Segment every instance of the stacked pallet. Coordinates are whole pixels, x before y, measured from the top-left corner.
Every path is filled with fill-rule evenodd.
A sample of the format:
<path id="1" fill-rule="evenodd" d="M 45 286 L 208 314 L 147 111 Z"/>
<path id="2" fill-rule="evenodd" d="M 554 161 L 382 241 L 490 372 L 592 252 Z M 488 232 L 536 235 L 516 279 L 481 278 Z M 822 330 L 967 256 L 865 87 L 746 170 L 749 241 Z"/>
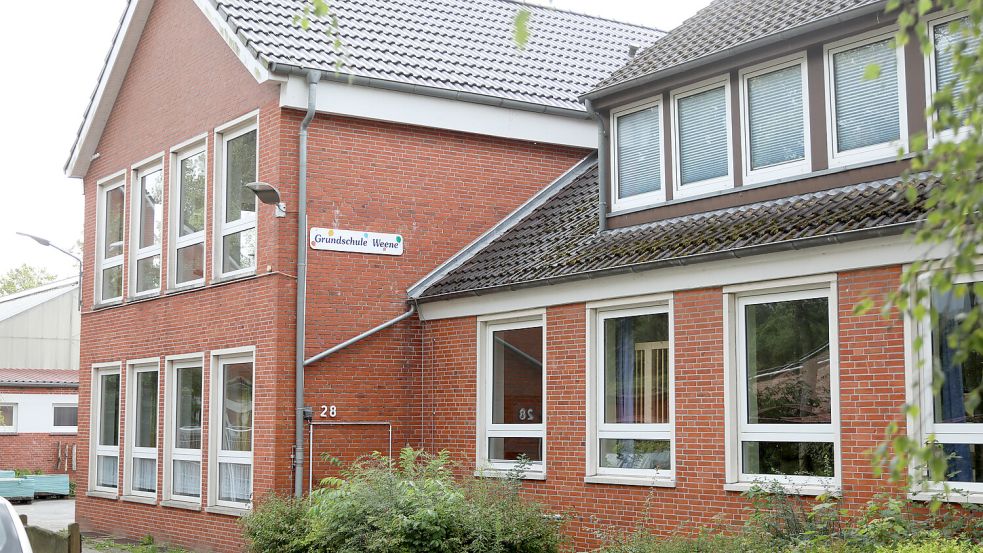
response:
<path id="1" fill-rule="evenodd" d="M 65 496 L 69 495 L 69 479 L 67 474 L 57 474 L 53 475 L 26 475 L 24 478 L 33 482 L 34 492 L 35 497 Z"/>
<path id="2" fill-rule="evenodd" d="M 24 478 L 0 478 L 0 497 L 3 497 L 10 501 L 31 501 L 34 499 L 35 489 L 34 481 Z"/>

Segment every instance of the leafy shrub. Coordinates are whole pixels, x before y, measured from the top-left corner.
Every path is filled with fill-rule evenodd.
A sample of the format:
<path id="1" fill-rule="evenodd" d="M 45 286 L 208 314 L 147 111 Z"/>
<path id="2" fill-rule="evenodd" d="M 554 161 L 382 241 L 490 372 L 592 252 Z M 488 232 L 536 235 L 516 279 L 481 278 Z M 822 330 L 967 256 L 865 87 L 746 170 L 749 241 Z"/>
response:
<path id="1" fill-rule="evenodd" d="M 272 495 L 263 500 L 252 512 L 240 519 L 241 524 L 254 552 L 300 553 L 307 551 L 305 543 L 306 536 L 309 529 L 307 512 L 309 505 L 306 499 L 283 498 Z"/>

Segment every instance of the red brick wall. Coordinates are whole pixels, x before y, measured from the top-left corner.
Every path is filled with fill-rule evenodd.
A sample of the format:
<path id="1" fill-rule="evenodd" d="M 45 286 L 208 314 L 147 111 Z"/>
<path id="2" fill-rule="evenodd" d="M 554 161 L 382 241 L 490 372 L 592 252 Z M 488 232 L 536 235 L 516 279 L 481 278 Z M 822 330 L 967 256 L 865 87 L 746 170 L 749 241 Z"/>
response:
<path id="1" fill-rule="evenodd" d="M 76 481 L 77 471 L 72 469 L 71 452 L 78 442 L 76 434 L 26 433 L 21 432 L 13 435 L 0 435 L 0 469 L 10 470 L 19 469 L 34 471 L 42 471 L 47 474 L 67 473 L 71 481 Z M 0 398 L 5 394 L 64 394 L 74 396 L 78 393 L 76 388 L 49 388 L 2 386 L 0 390 Z M 63 461 L 59 463 L 59 449 L 63 452 L 69 451 L 67 469 Z M 77 449 L 76 459 L 83 453 Z"/>
<path id="2" fill-rule="evenodd" d="M 673 295 L 675 353 L 676 487 L 670 488 L 585 483 L 586 427 L 586 379 L 587 375 L 585 305 L 575 304 L 548 308 L 546 316 L 547 350 L 547 480 L 525 482 L 526 492 L 554 510 L 568 515 L 568 530 L 580 551 L 597 545 L 598 528 L 631 529 L 643 524 L 653 531 L 665 534 L 738 524 L 747 517 L 747 502 L 736 492 L 724 492 L 725 475 L 724 378 L 724 314 L 721 288 L 679 291 Z M 889 490 L 886 481 L 874 478 L 867 453 L 878 442 L 888 421 L 902 421 L 899 408 L 905 400 L 904 345 L 900 317 L 883 318 L 877 313 L 856 317 L 852 307 L 864 297 L 882 298 L 898 285 L 899 267 L 840 272 L 838 283 L 842 465 L 842 485 L 846 507 L 856 509 L 877 493 Z M 449 449 L 468 474 L 475 464 L 476 352 L 476 319 L 468 317 L 425 322 L 424 341 L 430 348 L 424 353 L 425 445 L 432 450 Z"/>

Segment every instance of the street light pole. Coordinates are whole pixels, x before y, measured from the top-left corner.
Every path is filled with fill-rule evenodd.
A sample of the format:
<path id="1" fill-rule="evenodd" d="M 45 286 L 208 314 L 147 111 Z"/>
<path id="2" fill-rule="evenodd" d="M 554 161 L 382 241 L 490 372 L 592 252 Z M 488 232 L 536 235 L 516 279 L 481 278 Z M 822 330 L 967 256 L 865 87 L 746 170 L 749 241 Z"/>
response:
<path id="1" fill-rule="evenodd" d="M 62 253 L 71 257 L 77 262 L 79 269 L 78 274 L 79 288 L 78 292 L 79 296 L 78 304 L 80 312 L 81 311 L 82 301 L 82 260 L 74 254 L 59 247 L 48 240 L 31 234 L 20 232 L 16 232 L 17 235 L 23 236 L 31 239 L 43 246 L 51 247 Z"/>

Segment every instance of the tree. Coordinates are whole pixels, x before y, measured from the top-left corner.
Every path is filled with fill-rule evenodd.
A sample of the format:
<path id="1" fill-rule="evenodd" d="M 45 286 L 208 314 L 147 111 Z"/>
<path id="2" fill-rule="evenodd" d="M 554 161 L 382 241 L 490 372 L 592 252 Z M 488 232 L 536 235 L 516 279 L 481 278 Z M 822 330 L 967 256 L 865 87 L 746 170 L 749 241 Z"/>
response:
<path id="1" fill-rule="evenodd" d="M 40 286 L 49 282 L 53 281 L 56 277 L 43 268 L 29 265 L 25 263 L 19 267 L 9 270 L 0 277 L 0 296 L 8 295 Z"/>

